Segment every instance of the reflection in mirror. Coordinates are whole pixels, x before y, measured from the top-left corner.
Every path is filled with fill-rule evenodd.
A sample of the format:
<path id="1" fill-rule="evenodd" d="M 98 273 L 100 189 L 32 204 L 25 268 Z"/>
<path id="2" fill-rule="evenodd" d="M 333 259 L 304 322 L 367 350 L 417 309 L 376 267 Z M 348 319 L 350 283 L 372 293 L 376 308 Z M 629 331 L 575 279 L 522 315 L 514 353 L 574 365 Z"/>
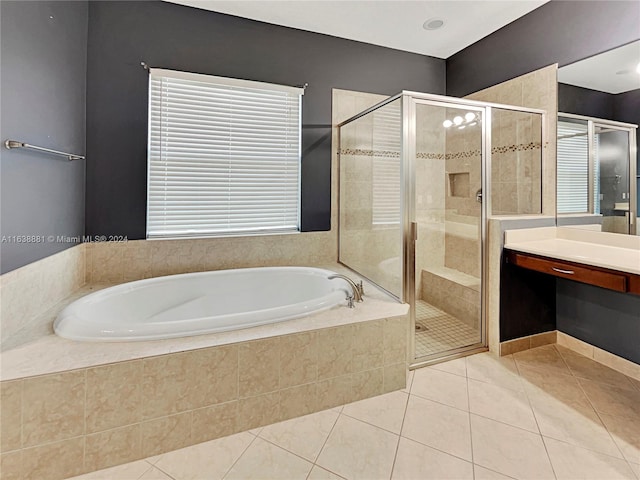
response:
<path id="1" fill-rule="evenodd" d="M 559 112 L 558 126 L 557 189 L 557 224 L 562 226 L 573 225 L 588 225 L 592 228 L 608 232 L 640 234 L 637 215 L 640 208 L 637 192 L 640 179 L 638 172 L 637 126 L 640 122 L 640 40 L 558 69 L 558 108 Z"/>
<path id="2" fill-rule="evenodd" d="M 635 225 L 632 219 L 636 218 L 634 194 L 630 181 L 631 153 L 630 145 L 634 142 L 633 136 L 635 129 L 632 125 L 573 115 L 558 113 L 557 162 L 557 212 L 558 223 L 564 225 L 572 223 L 589 224 L 604 232 L 630 234 Z"/>

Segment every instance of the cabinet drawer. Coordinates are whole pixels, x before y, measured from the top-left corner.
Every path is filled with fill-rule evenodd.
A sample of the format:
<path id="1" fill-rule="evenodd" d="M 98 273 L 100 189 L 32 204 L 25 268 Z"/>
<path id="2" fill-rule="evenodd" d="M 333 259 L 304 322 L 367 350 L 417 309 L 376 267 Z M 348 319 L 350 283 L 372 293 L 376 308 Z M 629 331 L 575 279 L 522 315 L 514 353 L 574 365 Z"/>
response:
<path id="1" fill-rule="evenodd" d="M 514 252 L 508 252 L 508 261 L 513 264 L 521 267 L 542 272 L 552 275 L 621 292 L 627 292 L 627 276 L 623 274 L 619 274 L 615 273 L 555 260 L 547 259 Z"/>
<path id="2" fill-rule="evenodd" d="M 636 275 L 631 275 L 629 278 L 629 292 L 638 295 L 640 295 L 640 276 Z"/>

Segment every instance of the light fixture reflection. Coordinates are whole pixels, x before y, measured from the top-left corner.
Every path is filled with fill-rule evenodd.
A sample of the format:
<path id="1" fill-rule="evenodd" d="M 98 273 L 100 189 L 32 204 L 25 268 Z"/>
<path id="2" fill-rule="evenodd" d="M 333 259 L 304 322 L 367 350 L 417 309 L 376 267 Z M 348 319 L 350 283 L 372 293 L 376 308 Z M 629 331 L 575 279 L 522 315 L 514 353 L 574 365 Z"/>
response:
<path id="1" fill-rule="evenodd" d="M 463 118 L 461 116 L 457 116 L 453 118 L 453 122 L 455 125 L 459 125 L 463 123 Z"/>
<path id="2" fill-rule="evenodd" d="M 474 120 L 475 118 L 475 114 L 471 112 L 467 112 L 465 115 L 465 120 L 468 122 L 470 122 Z"/>
<path id="3" fill-rule="evenodd" d="M 447 119 L 443 122 L 443 126 L 446 128 L 450 128 L 453 124 L 453 122 L 452 121 Z"/>

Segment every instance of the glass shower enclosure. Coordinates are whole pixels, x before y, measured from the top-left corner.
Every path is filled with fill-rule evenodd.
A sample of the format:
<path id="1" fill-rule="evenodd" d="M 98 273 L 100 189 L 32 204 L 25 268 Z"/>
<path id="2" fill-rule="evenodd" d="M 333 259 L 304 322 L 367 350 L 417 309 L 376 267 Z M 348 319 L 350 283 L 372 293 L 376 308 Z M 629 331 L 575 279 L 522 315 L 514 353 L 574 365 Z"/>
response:
<path id="1" fill-rule="evenodd" d="M 539 213 L 541 182 L 540 168 L 524 168 L 533 155 L 541 156 L 543 111 L 478 102 L 436 95 L 403 92 L 355 116 L 339 125 L 339 262 L 357 272 L 399 300 L 409 304 L 413 331 L 410 363 L 414 367 L 486 349 L 485 274 L 487 220 L 491 212 L 492 198 L 504 200 L 506 211 L 518 210 L 518 202 L 526 204 L 527 213 Z M 501 179 L 499 170 L 491 168 L 492 138 L 491 117 L 501 118 L 501 128 L 493 131 L 493 137 L 504 137 L 506 142 L 496 143 L 496 153 L 514 153 L 499 166 L 514 175 L 512 199 L 491 194 L 491 183 Z M 537 200 L 525 202 L 533 194 Z"/>

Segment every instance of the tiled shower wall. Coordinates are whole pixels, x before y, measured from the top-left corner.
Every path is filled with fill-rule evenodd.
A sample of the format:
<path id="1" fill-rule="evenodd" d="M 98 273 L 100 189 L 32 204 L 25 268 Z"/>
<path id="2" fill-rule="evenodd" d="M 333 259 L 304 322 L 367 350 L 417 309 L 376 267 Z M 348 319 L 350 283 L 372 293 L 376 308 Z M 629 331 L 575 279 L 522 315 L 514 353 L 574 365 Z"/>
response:
<path id="1" fill-rule="evenodd" d="M 472 94 L 465 97 L 470 99 L 540 109 L 547 111 L 544 129 L 547 135 L 542 147 L 541 200 L 541 211 L 538 207 L 537 182 L 538 168 L 535 161 L 539 156 L 535 145 L 529 146 L 537 141 L 538 126 L 523 114 L 509 114 L 503 111 L 498 112 L 497 121 L 492 129 L 492 137 L 498 138 L 498 144 L 494 138 L 492 149 L 497 149 L 493 158 L 496 168 L 492 168 L 491 177 L 493 188 L 492 203 L 497 202 L 493 214 L 515 214 L 538 213 L 555 216 L 556 192 L 556 139 L 557 109 L 557 63 Z"/>
<path id="2" fill-rule="evenodd" d="M 482 183 L 481 172 L 482 166 L 481 155 L 482 141 L 481 124 L 468 126 L 464 129 L 459 129 L 454 126 L 446 130 L 446 174 L 444 180 L 447 189 L 446 202 L 447 221 L 446 225 L 444 266 L 448 268 L 479 278 L 480 274 L 480 252 L 481 246 L 480 237 L 481 204 L 476 201 L 476 193 L 481 189 Z M 455 115 L 464 115 L 464 111 L 456 110 Z"/>
<path id="3" fill-rule="evenodd" d="M 339 182 L 341 235 L 340 240 L 340 261 L 397 295 L 401 295 L 401 256 L 402 238 L 400 224 L 378 225 L 373 224 L 374 208 L 373 192 L 376 162 L 400 161 L 400 110 L 397 101 L 350 123 L 340 130 L 340 145 L 334 142 L 334 150 L 341 152 Z M 387 98 L 384 96 L 354 92 L 334 90 L 334 125 L 339 123 Z"/>

